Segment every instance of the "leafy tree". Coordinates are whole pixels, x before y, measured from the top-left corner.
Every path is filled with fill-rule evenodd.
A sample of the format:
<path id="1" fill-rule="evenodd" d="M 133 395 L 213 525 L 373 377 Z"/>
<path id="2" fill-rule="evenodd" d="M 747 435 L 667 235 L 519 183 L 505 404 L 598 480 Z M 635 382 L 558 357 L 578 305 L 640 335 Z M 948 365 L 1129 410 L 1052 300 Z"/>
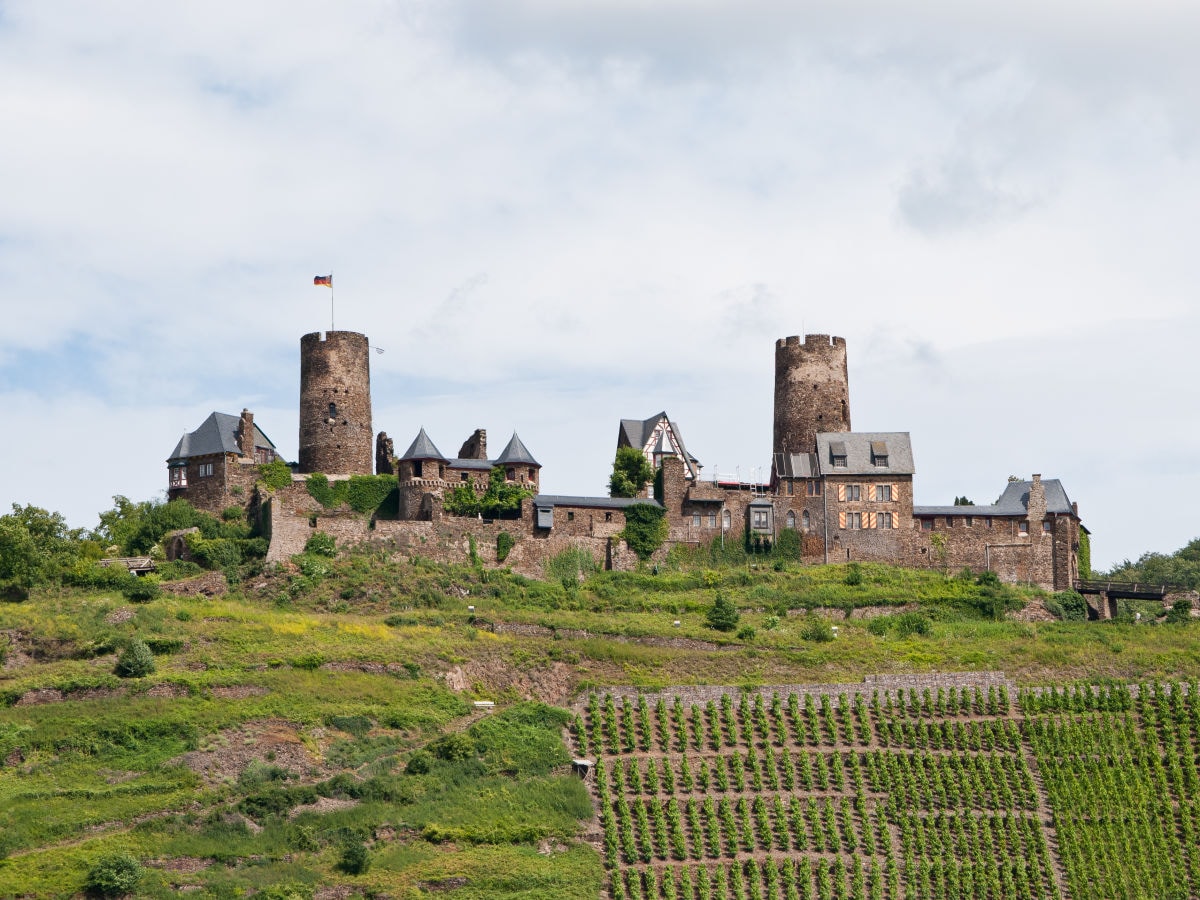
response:
<path id="1" fill-rule="evenodd" d="M 638 495 L 646 483 L 654 479 L 655 471 L 649 462 L 638 448 L 630 447 L 619 447 L 616 452 L 609 484 L 610 496 L 632 498 Z"/>
<path id="2" fill-rule="evenodd" d="M 141 877 L 142 869 L 137 860 L 129 854 L 124 852 L 102 856 L 88 873 L 84 888 L 91 896 L 112 897 L 130 893 L 135 890 Z"/>
<path id="3" fill-rule="evenodd" d="M 706 612 L 705 617 L 709 627 L 719 631 L 728 632 L 736 629 L 740 614 L 737 608 L 723 592 L 717 592 L 713 604 Z"/>
<path id="4" fill-rule="evenodd" d="M 114 670 L 115 674 L 123 678 L 138 678 L 154 673 L 155 665 L 153 654 L 144 642 L 139 639 L 135 638 L 129 644 L 119 657 Z"/>
<path id="5" fill-rule="evenodd" d="M 342 872 L 352 875 L 364 874 L 368 870 L 370 863 L 369 851 L 361 838 L 350 838 L 343 845 L 338 867 Z"/>
<path id="6" fill-rule="evenodd" d="M 974 502 L 969 499 L 965 496 L 955 496 L 953 503 L 954 506 L 975 506 Z"/>
<path id="7" fill-rule="evenodd" d="M 498 466 L 491 468 L 487 490 L 478 496 L 472 483 L 456 485 L 444 499 L 443 508 L 452 515 L 465 516 L 481 515 L 488 518 L 515 518 L 519 513 L 522 502 L 533 496 L 533 491 L 521 483 L 508 481 L 504 469 Z"/>
<path id="8" fill-rule="evenodd" d="M 1135 562 L 1126 561 L 1116 566 L 1103 577 L 1114 580 L 1135 581 L 1156 584 L 1177 584 L 1192 590 L 1200 589 L 1200 538 L 1196 538 L 1175 553 L 1168 555 L 1152 552 L 1144 554 Z"/>
<path id="9" fill-rule="evenodd" d="M 94 559 L 100 555 L 98 546 L 85 540 L 84 529 L 70 529 L 61 514 L 30 505 L 24 506 L 14 503 L 11 513 L 0 517 L 0 586 L 12 586 L 24 592 L 36 585 L 58 580 L 83 557 Z"/>

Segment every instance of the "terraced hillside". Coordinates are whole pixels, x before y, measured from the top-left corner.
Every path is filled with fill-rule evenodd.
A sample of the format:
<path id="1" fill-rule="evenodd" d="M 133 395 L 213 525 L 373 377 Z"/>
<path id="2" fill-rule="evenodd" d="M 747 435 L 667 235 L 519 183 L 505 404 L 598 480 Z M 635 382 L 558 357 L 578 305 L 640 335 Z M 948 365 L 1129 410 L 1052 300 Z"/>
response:
<path id="1" fill-rule="evenodd" d="M 917 898 L 1188 898 L 1200 893 L 1197 745 L 1200 709 L 1194 684 L 1050 692 L 1015 690 L 1000 677 L 947 676 L 821 687 L 793 686 L 746 691 L 698 688 L 652 695 L 615 691 L 591 693 L 575 718 L 576 750 L 596 755 L 591 787 L 600 814 L 595 837 L 606 864 L 610 897 L 634 900 L 757 900 Z"/>

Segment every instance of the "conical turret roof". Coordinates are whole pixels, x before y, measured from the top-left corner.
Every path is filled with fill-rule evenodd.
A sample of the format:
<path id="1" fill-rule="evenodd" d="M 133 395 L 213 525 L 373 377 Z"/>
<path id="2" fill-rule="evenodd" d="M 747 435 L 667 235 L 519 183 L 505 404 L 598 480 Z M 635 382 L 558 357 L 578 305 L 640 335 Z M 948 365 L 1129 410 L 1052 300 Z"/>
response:
<path id="1" fill-rule="evenodd" d="M 497 465 L 516 464 L 530 465 L 540 467 L 540 463 L 536 461 L 515 432 L 496 461 Z"/>
<path id="2" fill-rule="evenodd" d="M 422 426 L 417 436 L 404 454 L 398 460 L 448 460 L 433 443 Z"/>

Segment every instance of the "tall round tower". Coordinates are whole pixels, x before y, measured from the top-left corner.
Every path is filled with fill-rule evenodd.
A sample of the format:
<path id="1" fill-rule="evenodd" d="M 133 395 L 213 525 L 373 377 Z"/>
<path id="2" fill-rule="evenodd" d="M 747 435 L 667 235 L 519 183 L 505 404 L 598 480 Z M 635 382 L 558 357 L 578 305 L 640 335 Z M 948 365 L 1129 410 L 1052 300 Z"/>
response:
<path id="1" fill-rule="evenodd" d="M 846 343 L 844 338 L 817 334 L 804 336 L 803 344 L 797 335 L 777 340 L 775 354 L 775 379 L 773 453 L 816 452 L 816 434 L 820 432 L 846 432 L 851 430 L 850 421 Z"/>
<path id="2" fill-rule="evenodd" d="M 373 443 L 369 363 L 369 343 L 366 335 L 344 331 L 331 331 L 326 333 L 316 332 L 304 335 L 301 340 L 299 440 L 299 469 L 301 473 L 356 474 L 373 474 Z"/>

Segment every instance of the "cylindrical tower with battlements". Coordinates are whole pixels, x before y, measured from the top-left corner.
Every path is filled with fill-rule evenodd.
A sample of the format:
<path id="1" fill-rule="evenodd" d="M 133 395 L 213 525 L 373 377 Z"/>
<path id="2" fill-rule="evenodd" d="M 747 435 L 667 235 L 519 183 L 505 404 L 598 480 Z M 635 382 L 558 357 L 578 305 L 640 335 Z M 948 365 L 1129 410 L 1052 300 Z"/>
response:
<path id="1" fill-rule="evenodd" d="M 821 432 L 847 432 L 851 430 L 850 418 L 846 343 L 844 338 L 818 334 L 805 335 L 803 343 L 797 335 L 777 340 L 775 354 L 775 379 L 773 453 L 811 453 L 816 451 L 816 435 Z"/>
<path id="2" fill-rule="evenodd" d="M 369 364 L 369 343 L 366 335 L 345 331 L 307 333 L 301 340 L 299 443 L 299 471 L 303 473 L 352 474 L 373 474 L 373 442 Z"/>

